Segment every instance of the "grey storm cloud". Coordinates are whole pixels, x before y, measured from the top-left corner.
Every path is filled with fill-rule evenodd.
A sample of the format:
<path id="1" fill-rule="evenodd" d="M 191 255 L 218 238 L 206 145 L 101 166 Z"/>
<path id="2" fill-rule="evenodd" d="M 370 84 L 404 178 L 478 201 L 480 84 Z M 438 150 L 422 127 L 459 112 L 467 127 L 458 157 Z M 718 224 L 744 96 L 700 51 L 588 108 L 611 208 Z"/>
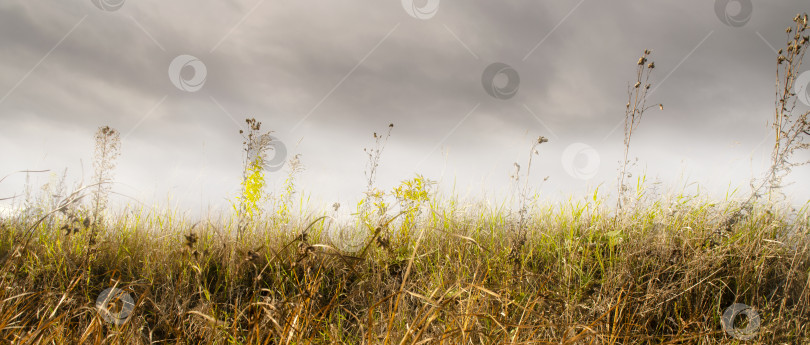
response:
<path id="1" fill-rule="evenodd" d="M 384 156 L 380 184 L 389 187 L 415 173 L 472 184 L 471 189 L 505 189 L 514 161 L 523 160 L 533 139 L 542 134 L 552 140 L 541 148 L 542 167 L 533 170 L 538 183 L 547 174 L 552 179 L 542 188 L 552 195 L 614 182 L 622 138 L 621 127 L 628 83 L 634 78 L 636 59 L 648 48 L 656 65 L 650 102 L 665 104 L 665 110 L 651 109 L 638 131 L 631 153 L 642 160 L 649 175 L 676 178 L 686 160 L 711 183 L 742 185 L 759 169 L 769 147 L 767 122 L 772 114 L 775 51 L 785 44 L 784 30 L 793 16 L 807 8 L 802 0 L 764 2 L 690 0 L 659 3 L 628 1 L 414 1 L 410 8 L 399 1 L 376 2 L 276 1 L 229 1 L 225 2 L 102 0 L 49 1 L 0 3 L 0 143 L 4 148 L 1 175 L 22 169 L 89 169 L 93 131 L 108 124 L 123 133 L 123 152 L 117 173 L 120 191 L 148 199 L 173 195 L 191 205 L 220 203 L 238 187 L 241 139 L 237 133 L 247 117 L 256 117 L 284 143 L 290 155 L 300 153 L 306 168 L 301 180 L 302 189 L 327 199 L 355 197 L 363 191 L 364 148 L 372 144 L 371 133 L 384 131 L 389 123 L 396 124 Z M 589 183 L 574 178 L 561 166 L 565 150 L 578 143 L 589 145 L 601 157 L 599 171 Z M 505 64 L 520 77 L 514 96 L 491 97 L 481 79 L 491 64 Z M 192 56 L 205 66 L 204 75 L 195 75 L 193 67 L 169 67 L 182 55 Z M 201 77 L 201 85 L 190 92 L 173 85 L 170 68 L 181 74 L 175 81 Z M 737 171 L 720 177 L 714 161 L 738 163 Z M 11 195 L 22 187 L 22 177 L 6 181 L 0 190 Z M 809 189 L 805 182 L 794 188 L 806 198 Z M 490 86 L 503 87 L 504 75 L 497 75 Z"/>

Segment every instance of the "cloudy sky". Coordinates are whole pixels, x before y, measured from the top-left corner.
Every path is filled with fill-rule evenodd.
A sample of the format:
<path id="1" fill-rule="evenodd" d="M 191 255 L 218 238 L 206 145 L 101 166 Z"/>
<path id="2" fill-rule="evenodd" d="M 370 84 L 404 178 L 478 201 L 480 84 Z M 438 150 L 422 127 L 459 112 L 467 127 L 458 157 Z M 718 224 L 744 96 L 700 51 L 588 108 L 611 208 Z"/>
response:
<path id="1" fill-rule="evenodd" d="M 372 132 L 386 132 L 389 122 L 395 125 L 380 162 L 378 186 L 387 190 L 418 172 L 465 197 L 506 196 L 516 161 L 525 168 L 530 145 L 540 135 L 549 138 L 534 161 L 529 182 L 551 201 L 577 196 L 595 188 L 612 193 L 622 150 L 622 125 L 627 86 L 635 77 L 636 62 L 644 49 L 650 49 L 655 66 L 649 103 L 664 103 L 664 110 L 649 109 L 634 136 L 630 156 L 640 159 L 635 171 L 671 187 L 684 186 L 720 197 L 763 172 L 773 139 L 768 125 L 773 113 L 776 50 L 786 45 L 784 31 L 796 13 L 808 10 L 806 1 L 667 1 L 462 1 L 444 0 L 338 1 L 46 0 L 0 2 L 0 176 L 24 169 L 51 170 L 31 177 L 38 185 L 67 169 L 70 182 L 92 177 L 93 133 L 104 124 L 121 131 L 122 144 L 113 190 L 146 204 L 163 203 L 196 210 L 225 206 L 237 191 L 241 173 L 241 130 L 245 117 L 256 117 L 287 149 L 287 159 L 298 153 L 306 169 L 299 177 L 299 188 L 324 204 L 357 200 L 364 191 L 366 156 L 362 149 L 373 144 Z M 796 169 L 788 193 L 801 204 L 810 196 L 809 169 Z M 0 183 L 0 198 L 22 193 L 26 175 L 16 173 Z M 284 167 L 269 177 L 276 189 L 287 171 Z"/>

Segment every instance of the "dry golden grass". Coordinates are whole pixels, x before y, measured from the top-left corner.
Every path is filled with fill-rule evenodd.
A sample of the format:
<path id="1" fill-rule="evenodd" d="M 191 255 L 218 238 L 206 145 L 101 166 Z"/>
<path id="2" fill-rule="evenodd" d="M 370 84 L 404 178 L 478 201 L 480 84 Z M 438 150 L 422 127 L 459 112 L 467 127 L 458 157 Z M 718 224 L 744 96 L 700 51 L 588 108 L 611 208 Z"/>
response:
<path id="1" fill-rule="evenodd" d="M 342 254 L 327 237 L 323 220 L 303 220 L 277 229 L 260 225 L 238 243 L 230 240 L 236 225 L 215 225 L 207 221 L 194 226 L 170 214 L 129 212 L 100 227 L 97 244 L 87 253 L 88 228 L 67 234 L 55 227 L 69 219 L 57 219 L 53 227 L 38 225 L 27 248 L 14 252 L 30 224 L 25 222 L 4 222 L 1 229 L 0 252 L 5 259 L 0 284 L 0 338 L 3 342 L 25 344 L 150 344 L 154 343 L 277 344 L 328 343 L 365 344 L 391 343 L 496 344 L 553 343 L 576 344 L 683 343 L 733 343 L 734 339 L 724 333 L 720 322 L 724 309 L 739 301 L 755 308 L 763 320 L 752 342 L 796 344 L 810 340 L 808 290 L 810 259 L 807 217 L 788 220 L 788 213 L 761 204 L 727 233 L 723 228 L 724 217 L 734 211 L 734 203 L 723 205 L 678 196 L 640 208 L 618 220 L 601 207 L 600 199 L 529 210 L 524 248 L 515 262 L 509 258 L 509 215 L 497 210 L 469 207 L 467 212 L 435 197 L 408 237 L 391 236 L 387 243 L 376 239 L 398 232 L 403 223 L 394 220 L 367 239 L 368 250 Z M 121 326 L 105 321 L 94 302 L 107 287 L 117 287 L 133 296 L 134 308 Z M 800 234 L 786 240 L 788 230 Z M 89 254 L 89 267 L 81 266 Z"/>

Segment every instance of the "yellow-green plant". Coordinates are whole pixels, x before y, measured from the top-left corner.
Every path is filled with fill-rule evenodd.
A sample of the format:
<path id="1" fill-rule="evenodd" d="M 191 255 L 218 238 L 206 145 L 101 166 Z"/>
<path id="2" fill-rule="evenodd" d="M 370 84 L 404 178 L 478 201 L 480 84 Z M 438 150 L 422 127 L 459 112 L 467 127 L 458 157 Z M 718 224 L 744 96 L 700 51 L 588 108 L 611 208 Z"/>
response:
<path id="1" fill-rule="evenodd" d="M 265 178 L 265 172 L 266 152 L 270 147 L 270 143 L 272 139 L 269 132 L 261 133 L 261 123 L 254 118 L 246 119 L 248 126 L 247 134 L 242 130 L 238 131 L 242 135 L 244 139 L 243 143 L 245 155 L 243 166 L 243 178 L 241 184 L 240 194 L 237 198 L 237 202 L 233 205 L 239 222 L 238 227 L 238 235 L 240 235 L 251 222 L 259 217 L 262 211 L 260 202 L 263 198 L 266 183 Z"/>
<path id="2" fill-rule="evenodd" d="M 242 183 L 241 196 L 241 203 L 243 215 L 249 219 L 253 219 L 260 214 L 260 207 L 259 203 L 263 194 L 262 192 L 266 183 L 265 181 L 262 167 L 257 160 L 249 164 L 246 169 L 246 174 Z"/>
<path id="3" fill-rule="evenodd" d="M 402 181 L 400 185 L 391 191 L 398 201 L 404 217 L 400 230 L 399 235 L 400 240 L 407 241 L 407 236 L 416 225 L 416 221 L 420 213 L 420 209 L 424 202 L 428 201 L 430 196 L 431 188 L 436 182 L 430 180 L 419 174 L 417 174 L 415 178 Z"/>

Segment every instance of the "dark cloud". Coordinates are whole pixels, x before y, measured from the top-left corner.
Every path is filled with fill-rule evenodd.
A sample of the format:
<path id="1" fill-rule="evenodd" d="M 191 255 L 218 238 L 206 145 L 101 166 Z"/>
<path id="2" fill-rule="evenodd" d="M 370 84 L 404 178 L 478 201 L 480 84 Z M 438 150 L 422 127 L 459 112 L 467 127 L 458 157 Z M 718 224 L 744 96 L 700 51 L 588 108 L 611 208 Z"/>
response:
<path id="1" fill-rule="evenodd" d="M 649 175 L 676 179 L 685 159 L 695 178 L 710 181 L 719 192 L 729 184 L 742 186 L 763 167 L 770 145 L 766 124 L 772 113 L 775 52 L 785 42 L 784 31 L 793 16 L 805 8 L 803 1 L 755 2 L 750 20 L 737 28 L 724 24 L 715 11 L 715 2 L 695 0 L 653 4 L 628 1 L 536 2 L 442 1 L 434 17 L 424 20 L 410 17 L 398 2 L 336 2 L 332 3 L 241 1 L 219 3 L 126 1 L 119 10 L 104 12 L 89 1 L 48 1 L 0 4 L 0 98 L 0 140 L 4 145 L 4 172 L 27 168 L 69 169 L 80 176 L 79 158 L 88 171 L 94 129 L 109 124 L 124 134 L 123 153 L 117 172 L 123 189 L 144 200 L 171 194 L 187 205 L 216 204 L 231 196 L 238 184 L 241 140 L 237 132 L 246 117 L 256 117 L 295 153 L 300 153 L 307 168 L 300 181 L 303 189 L 322 199 L 357 198 L 363 187 L 364 152 L 372 142 L 371 133 L 384 131 L 389 123 L 396 124 L 381 167 L 380 182 L 386 189 L 417 172 L 499 193 L 507 189 L 513 161 L 525 161 L 529 144 L 540 134 L 552 140 L 543 145 L 533 178 L 552 177 L 542 188 L 549 194 L 566 194 L 613 181 L 621 150 L 621 127 L 627 84 L 634 78 L 635 61 L 644 49 L 651 49 L 656 66 L 650 103 L 664 103 L 666 111 L 650 110 L 634 138 L 633 155 L 646 162 Z M 598 174 L 588 182 L 572 179 L 561 166 L 565 148 L 578 141 L 592 146 L 602 158 Z M 205 63 L 207 74 L 202 89 L 187 93 L 172 85 L 168 71 L 173 58 L 187 53 Z M 481 75 L 491 63 L 505 63 L 520 75 L 520 86 L 513 98 L 497 99 L 486 94 Z M 20 189 L 22 177 L 0 186 L 5 193 Z M 806 199 L 810 186 L 802 182 L 793 188 Z M 732 1 L 728 12 L 734 17 L 739 6 Z"/>

